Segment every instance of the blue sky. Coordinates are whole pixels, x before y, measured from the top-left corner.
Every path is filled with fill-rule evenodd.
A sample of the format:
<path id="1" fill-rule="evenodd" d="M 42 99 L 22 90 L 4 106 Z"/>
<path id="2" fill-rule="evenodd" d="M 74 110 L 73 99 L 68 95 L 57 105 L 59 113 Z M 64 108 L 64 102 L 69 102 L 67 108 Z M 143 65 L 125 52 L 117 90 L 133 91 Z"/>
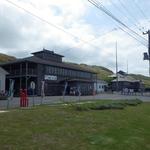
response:
<path id="1" fill-rule="evenodd" d="M 65 56 L 65 61 L 69 61 L 79 63 L 86 63 L 92 65 L 98 65 L 103 66 L 115 71 L 115 42 L 118 41 L 118 55 L 119 69 L 126 71 L 127 69 L 127 60 L 129 64 L 129 73 L 134 73 L 148 75 L 148 62 L 143 60 L 143 53 L 148 49 L 118 28 L 119 24 L 114 21 L 109 17 L 86 0 L 44 0 L 46 1 L 38 0 L 9 0 L 10 2 L 4 0 L 0 0 L 0 16 L 1 20 L 0 25 L 0 52 L 20 57 L 30 56 L 30 53 L 36 51 L 41 50 L 43 47 L 52 50 Z M 149 29 L 150 21 L 150 1 L 146 0 L 99 0 L 109 11 L 130 28 L 142 36 L 147 39 L 147 36 L 143 36 L 142 31 L 145 31 Z M 39 20 L 11 4 L 10 1 L 24 8 L 30 12 L 50 23 L 48 24 Z M 66 32 L 59 30 L 51 25 L 52 24 L 65 31 Z M 117 31 L 113 29 L 117 27 Z M 74 35 L 75 37 L 71 36 L 70 34 Z M 120 26 L 124 29 L 126 28 Z"/>

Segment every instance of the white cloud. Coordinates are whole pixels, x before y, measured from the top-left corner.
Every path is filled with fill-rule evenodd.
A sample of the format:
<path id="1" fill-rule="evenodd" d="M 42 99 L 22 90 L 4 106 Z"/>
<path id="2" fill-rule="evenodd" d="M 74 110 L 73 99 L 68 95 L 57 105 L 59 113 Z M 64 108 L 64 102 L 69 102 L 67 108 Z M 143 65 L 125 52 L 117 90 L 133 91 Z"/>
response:
<path id="1" fill-rule="evenodd" d="M 126 70 L 126 62 L 128 58 L 129 64 L 129 68 L 130 72 L 137 73 L 141 73 L 147 75 L 147 62 L 142 61 L 142 54 L 146 49 L 142 46 L 137 44 L 137 42 L 127 35 L 119 30 L 112 32 L 106 36 L 100 37 L 101 33 L 105 33 L 106 30 L 109 31 L 112 29 L 111 25 L 101 28 L 101 25 L 98 30 L 92 23 L 87 21 L 84 17 L 89 13 L 92 13 L 91 5 L 89 4 L 87 0 L 47 0 L 43 1 L 39 0 L 14 0 L 13 2 L 24 8 L 28 10 L 34 14 L 39 16 L 50 23 L 54 24 L 66 31 L 80 38 L 80 40 L 65 33 L 46 23 L 45 23 L 10 4 L 4 1 L 0 1 L 0 18 L 1 16 L 0 31 L 1 35 L 0 40 L 0 49 L 4 50 L 0 52 L 3 52 L 14 55 L 18 57 L 23 57 L 31 52 L 42 49 L 44 47 L 51 50 L 56 50 L 57 53 L 60 53 L 66 56 L 66 60 L 75 61 L 75 62 L 92 64 L 104 66 L 109 68 L 115 71 L 115 45 L 116 39 L 118 42 L 118 57 L 119 65 L 120 69 Z M 90 41 L 91 44 L 86 44 L 82 41 Z M 98 20 L 102 24 L 106 24 L 102 20 Z M 109 1 L 107 1 L 106 5 L 110 5 Z M 95 38 L 98 40 L 93 40 Z M 73 49 L 66 50 L 70 48 Z"/>

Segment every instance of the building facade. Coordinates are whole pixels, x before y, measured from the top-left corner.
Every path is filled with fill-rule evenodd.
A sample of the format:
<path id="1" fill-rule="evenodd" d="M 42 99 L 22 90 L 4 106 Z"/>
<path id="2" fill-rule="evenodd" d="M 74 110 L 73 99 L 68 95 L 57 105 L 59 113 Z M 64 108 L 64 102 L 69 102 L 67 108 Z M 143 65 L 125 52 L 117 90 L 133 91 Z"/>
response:
<path id="1" fill-rule="evenodd" d="M 98 81 L 94 83 L 94 88 L 96 92 L 97 93 L 101 93 L 106 91 L 108 87 L 108 83 L 106 81 L 100 80 L 96 80 Z"/>
<path id="2" fill-rule="evenodd" d="M 135 93 L 136 92 L 137 92 L 141 90 L 144 90 L 144 83 L 143 85 L 142 81 L 134 79 L 134 78 L 123 72 L 123 73 L 118 72 L 117 77 L 116 75 L 111 76 L 113 77 L 114 76 L 115 78 L 116 79 L 112 80 L 111 85 L 112 91 L 123 91 L 125 89 L 133 89 Z"/>
<path id="3" fill-rule="evenodd" d="M 45 95 L 62 95 L 62 93 L 69 94 L 71 93 L 72 89 L 76 91 L 74 92 L 80 91 L 82 96 L 83 95 L 89 95 L 93 93 L 94 87 L 94 83 L 96 79 L 96 73 L 79 67 L 78 65 L 71 64 L 63 62 L 62 59 L 64 56 L 57 54 L 52 51 L 51 51 L 44 49 L 43 50 L 38 52 L 33 53 L 32 52 L 33 56 L 21 59 L 18 59 L 5 64 L 1 65 L 4 69 L 8 71 L 9 75 L 7 75 L 6 80 L 6 88 L 8 91 L 9 83 L 9 79 L 13 79 L 15 82 L 14 86 L 15 90 L 15 95 L 19 95 L 19 89 L 25 89 L 25 87 L 28 91 L 28 94 L 32 94 L 31 86 L 31 82 L 36 84 L 35 85 L 35 91 L 34 91 L 36 95 L 41 95 L 42 81 L 44 81 L 44 87 Z"/>

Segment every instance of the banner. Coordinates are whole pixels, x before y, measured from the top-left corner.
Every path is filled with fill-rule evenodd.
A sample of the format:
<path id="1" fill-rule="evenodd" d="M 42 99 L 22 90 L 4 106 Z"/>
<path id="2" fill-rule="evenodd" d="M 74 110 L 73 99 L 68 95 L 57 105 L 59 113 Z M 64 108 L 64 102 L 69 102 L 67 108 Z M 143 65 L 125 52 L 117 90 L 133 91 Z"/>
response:
<path id="1" fill-rule="evenodd" d="M 14 94 L 14 85 L 15 81 L 12 79 L 10 79 L 9 82 L 9 91 L 8 95 L 12 101 Z"/>
<path id="2" fill-rule="evenodd" d="M 45 90 L 44 92 L 45 81 L 41 81 L 41 97 L 45 97 Z"/>

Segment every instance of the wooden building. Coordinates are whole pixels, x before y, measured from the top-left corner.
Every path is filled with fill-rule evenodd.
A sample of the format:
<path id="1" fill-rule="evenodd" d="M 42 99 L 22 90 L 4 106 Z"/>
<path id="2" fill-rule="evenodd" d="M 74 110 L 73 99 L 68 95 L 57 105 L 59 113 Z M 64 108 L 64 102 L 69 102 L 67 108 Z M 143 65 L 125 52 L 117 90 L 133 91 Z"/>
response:
<path id="1" fill-rule="evenodd" d="M 9 73 L 6 78 L 6 90 L 8 90 L 9 86 L 9 79 L 14 79 L 15 81 L 14 87 L 15 89 L 15 95 L 19 95 L 19 89 L 24 89 L 25 87 L 28 91 L 28 94 L 32 93 L 31 92 L 31 88 L 30 86 L 31 82 L 34 82 L 36 86 L 35 90 L 35 94 L 40 95 L 41 95 L 41 86 L 42 86 L 41 82 L 45 80 L 44 92 L 45 90 L 45 95 L 62 95 L 63 92 L 66 87 L 66 94 L 70 94 L 70 90 L 73 89 L 80 89 L 81 94 L 84 95 L 89 95 L 93 93 L 94 87 L 94 83 L 96 79 L 96 73 L 79 67 L 78 65 L 75 65 L 63 62 L 62 59 L 64 56 L 57 54 L 52 51 L 51 51 L 44 49 L 40 51 L 33 53 L 32 52 L 33 56 L 21 59 L 19 59 L 0 65 Z"/>
<path id="2" fill-rule="evenodd" d="M 114 91 L 118 90 L 119 91 L 124 91 L 122 90 L 126 88 L 128 89 L 132 89 L 136 92 L 140 91 L 142 89 L 143 91 L 144 87 L 144 83 L 143 85 L 142 81 L 134 79 L 134 78 L 122 71 L 121 71 L 117 73 L 117 76 L 115 75 L 110 76 L 116 78 L 112 80 L 111 83 L 112 90 Z M 118 80 L 117 78 L 118 76 Z"/>

